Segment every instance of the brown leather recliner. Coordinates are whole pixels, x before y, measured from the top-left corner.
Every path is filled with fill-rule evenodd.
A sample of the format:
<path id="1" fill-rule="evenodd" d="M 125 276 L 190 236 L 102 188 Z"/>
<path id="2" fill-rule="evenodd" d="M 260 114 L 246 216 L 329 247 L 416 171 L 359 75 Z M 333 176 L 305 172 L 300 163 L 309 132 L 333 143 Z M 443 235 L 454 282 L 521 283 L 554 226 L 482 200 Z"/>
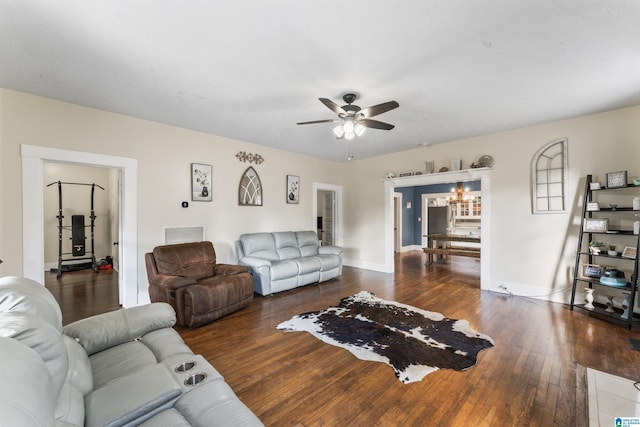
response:
<path id="1" fill-rule="evenodd" d="M 149 294 L 152 302 L 166 302 L 173 307 L 177 315 L 177 324 L 190 327 L 197 327 L 248 306 L 253 298 L 253 280 L 247 269 L 243 266 L 227 264 L 217 264 L 215 251 L 210 241 L 167 245 L 155 247 L 152 252 L 144 254 L 149 284 Z"/>

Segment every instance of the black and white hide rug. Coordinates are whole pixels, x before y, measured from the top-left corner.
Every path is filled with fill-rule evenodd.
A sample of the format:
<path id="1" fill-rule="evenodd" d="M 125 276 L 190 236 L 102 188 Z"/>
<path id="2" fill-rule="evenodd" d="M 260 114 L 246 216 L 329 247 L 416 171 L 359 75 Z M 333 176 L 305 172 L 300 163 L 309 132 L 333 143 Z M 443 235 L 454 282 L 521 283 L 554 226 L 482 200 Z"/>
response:
<path id="1" fill-rule="evenodd" d="M 466 320 L 458 320 L 446 318 L 440 313 L 427 311 L 407 305 L 381 299 L 369 292 L 364 291 L 342 299 L 337 307 L 330 307 L 322 311 L 300 314 L 278 325 L 277 329 L 290 332 L 305 331 L 325 342 L 348 350 L 360 359 L 387 363 L 393 368 L 399 380 L 405 383 L 420 381 L 428 374 L 440 369 L 464 370 L 475 365 L 479 351 L 493 346 L 494 342 L 490 337 L 472 330 Z"/>

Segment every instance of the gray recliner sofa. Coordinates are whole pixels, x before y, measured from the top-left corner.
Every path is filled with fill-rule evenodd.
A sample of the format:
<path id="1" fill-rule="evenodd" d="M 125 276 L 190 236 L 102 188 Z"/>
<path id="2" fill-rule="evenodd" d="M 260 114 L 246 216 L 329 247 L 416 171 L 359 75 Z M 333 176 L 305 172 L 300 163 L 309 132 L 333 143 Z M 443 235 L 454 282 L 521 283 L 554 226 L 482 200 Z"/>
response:
<path id="1" fill-rule="evenodd" d="M 313 283 L 326 281 L 342 275 L 343 249 L 337 246 L 321 246 L 316 233 L 312 231 L 288 231 L 286 232 L 268 232 L 243 234 L 235 244 L 238 258 L 238 264 L 246 266 L 253 277 L 255 292 L 261 295 L 268 295 Z"/>
<path id="2" fill-rule="evenodd" d="M 5 277 L 0 280 L 0 425 L 25 427 L 38 426 L 143 426 L 154 427 L 179 426 L 263 426 L 258 418 L 240 401 L 215 368 L 199 355 L 195 355 L 172 327 L 176 320 L 175 311 L 167 303 L 157 303 L 115 311 L 87 318 L 62 327 L 61 311 L 54 297 L 43 285 L 25 278 Z"/>

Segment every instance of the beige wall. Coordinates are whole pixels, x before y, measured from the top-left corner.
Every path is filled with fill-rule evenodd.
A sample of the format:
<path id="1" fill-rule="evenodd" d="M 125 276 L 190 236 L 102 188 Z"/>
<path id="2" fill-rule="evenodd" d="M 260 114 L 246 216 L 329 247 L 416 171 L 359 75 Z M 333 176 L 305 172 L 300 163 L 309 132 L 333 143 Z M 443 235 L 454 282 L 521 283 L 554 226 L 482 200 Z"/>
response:
<path id="1" fill-rule="evenodd" d="M 119 156 L 138 159 L 138 287 L 141 292 L 147 288 L 143 254 L 163 242 L 163 228 L 169 226 L 204 225 L 207 239 L 214 242 L 219 261 L 235 262 L 233 243 L 242 232 L 311 229 L 315 227 L 315 214 L 312 210 L 313 182 L 340 184 L 342 172 L 340 164 L 297 154 L 110 113 L 0 88 L 0 137 L 2 158 L 0 187 L 2 191 L 0 259 L 0 275 L 18 275 L 22 273 L 22 212 L 20 144 L 24 144 Z M 237 197 L 239 179 L 249 164 L 240 162 L 235 156 L 239 151 L 261 154 L 265 160 L 261 165 L 252 164 L 260 176 L 264 188 L 263 207 L 239 207 Z M 213 168 L 213 202 L 191 202 L 190 197 L 190 166 L 192 162 L 211 164 Z M 286 174 L 300 175 L 300 204 L 285 204 Z M 181 201 L 189 201 L 190 207 L 186 209 L 181 207 Z"/>
<path id="2" fill-rule="evenodd" d="M 494 156 L 495 163 L 491 177 L 491 282 L 487 288 L 496 289 L 502 285 L 507 286 L 511 292 L 565 301 L 568 293 L 560 291 L 569 287 L 574 262 L 580 216 L 579 200 L 582 194 L 585 175 L 592 174 L 602 181 L 607 172 L 627 170 L 630 178 L 640 176 L 640 107 L 630 108 L 452 142 L 349 163 L 344 179 L 346 183 L 345 229 L 349 230 L 345 239 L 345 246 L 351 249 L 347 256 L 366 260 L 374 265 L 384 263 L 383 238 L 382 233 L 372 233 L 371 230 L 380 230 L 384 222 L 384 197 L 381 180 L 388 171 L 423 171 L 425 160 L 435 160 L 436 170 L 443 166 L 449 166 L 451 159 L 463 159 L 463 169 L 484 153 Z M 531 209 L 530 166 L 533 155 L 545 144 L 563 137 L 568 137 L 569 172 L 568 177 L 568 197 L 571 213 L 533 215 Z"/>
<path id="3" fill-rule="evenodd" d="M 339 164 L 261 146 L 105 112 L 7 90 L 0 90 L 0 193 L 2 197 L 0 242 L 0 275 L 20 274 L 22 258 L 21 232 L 20 143 L 134 158 L 138 160 L 138 182 L 139 290 L 147 288 L 142 254 L 162 242 L 162 231 L 165 226 L 205 225 L 208 239 L 212 240 L 222 261 L 234 261 L 233 242 L 243 232 L 313 228 L 312 185 L 313 181 L 344 186 L 344 234 L 345 259 L 349 265 L 383 265 L 385 257 L 385 203 L 383 178 L 387 171 L 424 170 L 424 160 L 435 160 L 436 168 L 449 164 L 451 159 L 462 159 L 464 168 L 484 153 L 496 158 L 491 180 L 491 289 L 505 284 L 512 292 L 558 299 L 564 296 L 560 291 L 570 285 L 569 275 L 574 259 L 579 212 L 577 206 L 585 175 L 590 173 L 602 180 L 606 172 L 628 169 L 630 178 L 640 176 L 637 160 L 640 156 L 640 107 L 631 108 L 462 140 L 374 158 Z M 548 142 L 567 136 L 569 143 L 569 166 L 568 195 L 572 212 L 564 214 L 531 215 L 530 188 L 530 161 L 537 150 Z M 267 160 L 256 167 L 265 189 L 263 207 L 237 207 L 237 183 L 247 164 L 236 161 L 235 154 L 240 150 L 260 154 Z M 213 164 L 213 203 L 190 202 L 189 166 L 191 162 Z M 284 197 L 286 174 L 299 175 L 301 180 L 301 199 L 299 205 L 286 205 Z M 179 206 L 182 200 L 189 200 L 191 208 L 184 209 Z"/>

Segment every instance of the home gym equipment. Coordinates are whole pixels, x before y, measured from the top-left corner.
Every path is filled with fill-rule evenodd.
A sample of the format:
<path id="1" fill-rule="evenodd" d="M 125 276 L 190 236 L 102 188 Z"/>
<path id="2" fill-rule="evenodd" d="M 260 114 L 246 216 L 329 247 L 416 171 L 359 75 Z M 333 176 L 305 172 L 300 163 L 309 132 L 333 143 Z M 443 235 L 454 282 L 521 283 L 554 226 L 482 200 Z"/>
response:
<path id="1" fill-rule="evenodd" d="M 96 272 L 100 272 L 95 258 L 94 245 L 94 229 L 96 216 L 94 212 L 94 195 L 96 186 L 104 191 L 104 188 L 97 184 L 66 182 L 56 181 L 47 185 L 47 187 L 58 184 L 58 197 L 59 205 L 57 218 L 58 220 L 58 259 L 57 278 L 60 278 L 64 271 L 71 271 L 90 268 Z M 63 226 L 63 212 L 62 189 L 62 185 L 70 185 L 91 186 L 90 210 L 90 225 L 85 225 L 85 215 L 71 215 L 71 225 Z M 71 230 L 72 251 L 69 253 L 63 253 L 63 231 Z M 90 252 L 86 251 L 86 228 L 90 228 Z M 64 258 L 65 255 L 72 255 L 74 258 Z M 89 261 L 85 263 L 78 263 L 78 261 Z M 50 269 L 53 271 L 57 269 Z"/>

